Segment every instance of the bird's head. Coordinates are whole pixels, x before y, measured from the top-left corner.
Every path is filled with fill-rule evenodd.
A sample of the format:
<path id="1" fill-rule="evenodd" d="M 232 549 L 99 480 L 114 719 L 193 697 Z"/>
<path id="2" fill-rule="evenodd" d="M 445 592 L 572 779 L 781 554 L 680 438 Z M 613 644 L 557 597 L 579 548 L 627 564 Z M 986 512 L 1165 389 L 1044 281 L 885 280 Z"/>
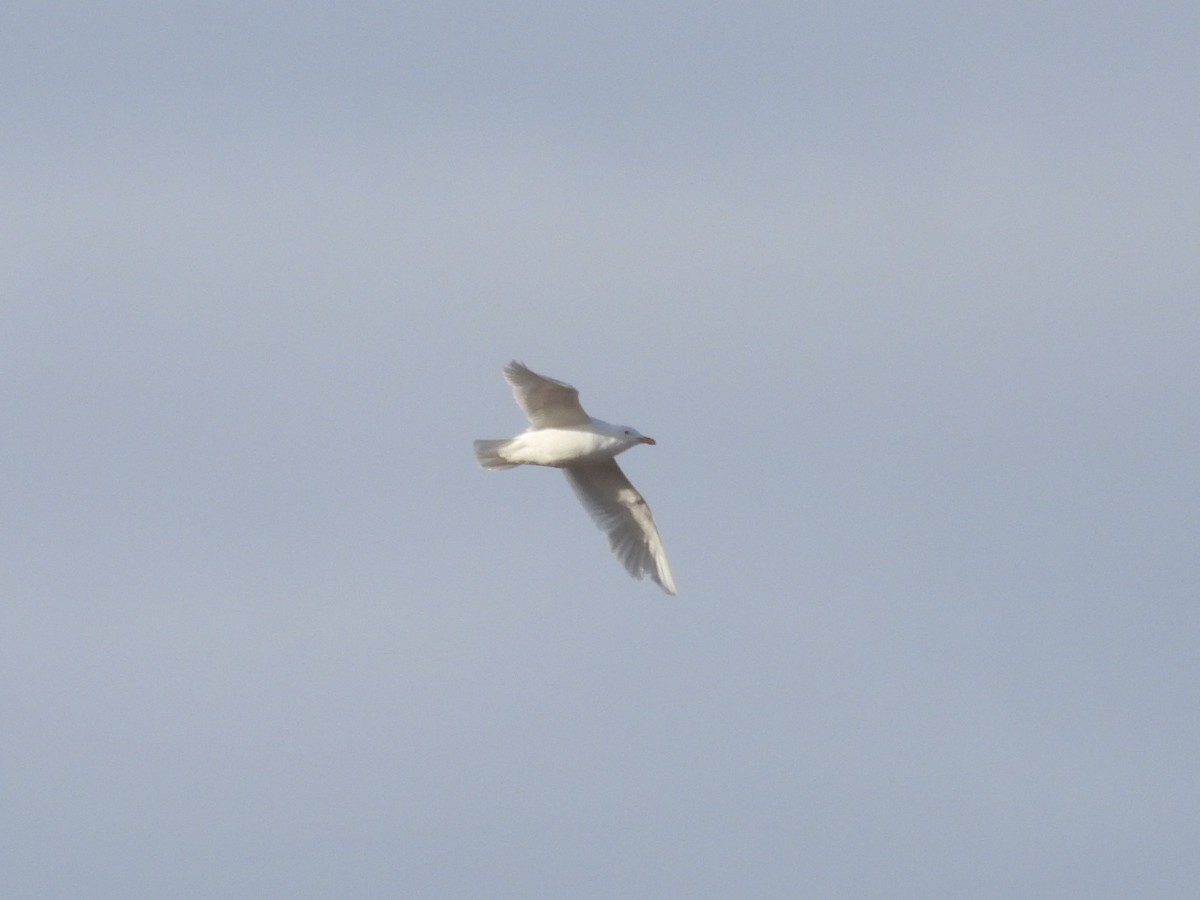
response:
<path id="1" fill-rule="evenodd" d="M 617 438 L 630 447 L 640 444 L 656 445 L 655 439 L 642 434 L 636 429 L 626 426 L 617 426 Z"/>

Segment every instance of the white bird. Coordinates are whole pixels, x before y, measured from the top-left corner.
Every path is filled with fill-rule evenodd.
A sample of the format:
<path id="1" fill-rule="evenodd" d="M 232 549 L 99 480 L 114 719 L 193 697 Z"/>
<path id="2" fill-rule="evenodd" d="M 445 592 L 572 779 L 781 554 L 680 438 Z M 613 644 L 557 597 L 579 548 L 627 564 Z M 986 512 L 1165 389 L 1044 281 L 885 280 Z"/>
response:
<path id="1" fill-rule="evenodd" d="M 650 508 L 616 463 L 615 456 L 638 444 L 655 445 L 655 440 L 630 427 L 615 425 L 590 417 L 581 407 L 575 387 L 537 374 L 518 361 L 511 362 L 503 371 L 516 401 L 531 422 L 526 432 L 509 439 L 474 441 L 476 461 L 486 469 L 507 469 L 521 464 L 562 468 L 571 486 L 598 526 L 608 534 L 610 548 L 631 575 L 639 579 L 647 574 L 669 594 L 675 595 L 676 589 Z"/>

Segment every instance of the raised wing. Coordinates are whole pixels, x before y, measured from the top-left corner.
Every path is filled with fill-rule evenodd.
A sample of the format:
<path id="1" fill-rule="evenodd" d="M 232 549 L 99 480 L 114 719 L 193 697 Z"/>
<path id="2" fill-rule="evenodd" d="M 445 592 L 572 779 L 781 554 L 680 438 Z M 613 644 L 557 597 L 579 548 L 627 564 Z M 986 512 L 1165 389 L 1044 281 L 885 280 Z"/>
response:
<path id="1" fill-rule="evenodd" d="M 676 590 L 659 535 L 649 508 L 644 499 L 632 485 L 613 459 L 568 467 L 563 470 L 576 494 L 599 527 L 607 533 L 611 549 L 630 574 L 639 579 L 647 574 L 668 593 L 674 595 Z"/>
<path id="2" fill-rule="evenodd" d="M 569 385 L 537 374 L 518 361 L 512 361 L 504 370 L 505 378 L 511 386 L 515 400 L 524 412 L 535 429 L 573 426 L 587 423 L 591 420 L 579 403 L 577 390 Z"/>

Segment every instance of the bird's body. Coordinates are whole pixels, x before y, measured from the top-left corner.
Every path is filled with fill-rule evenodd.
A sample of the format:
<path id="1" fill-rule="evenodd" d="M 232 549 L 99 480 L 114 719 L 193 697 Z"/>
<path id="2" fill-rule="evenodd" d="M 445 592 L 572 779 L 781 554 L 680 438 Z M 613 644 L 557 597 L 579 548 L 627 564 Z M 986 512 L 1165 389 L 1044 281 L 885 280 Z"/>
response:
<path id="1" fill-rule="evenodd" d="M 478 463 L 488 469 L 505 469 L 522 464 L 562 468 L 577 495 L 598 525 L 608 533 L 610 546 L 631 575 L 640 578 L 647 574 L 669 594 L 677 593 L 649 507 L 616 464 L 614 457 L 638 444 L 655 444 L 654 440 L 627 426 L 616 425 L 589 417 L 580 406 L 575 388 L 537 374 L 515 360 L 503 370 L 517 401 L 531 422 L 530 429 L 510 439 L 476 441 L 474 446 Z"/>
<path id="2" fill-rule="evenodd" d="M 633 445 L 621 440 L 619 434 L 577 427 L 531 429 L 504 442 L 499 454 L 509 464 L 522 464 L 564 468 L 574 465 L 611 458 Z"/>

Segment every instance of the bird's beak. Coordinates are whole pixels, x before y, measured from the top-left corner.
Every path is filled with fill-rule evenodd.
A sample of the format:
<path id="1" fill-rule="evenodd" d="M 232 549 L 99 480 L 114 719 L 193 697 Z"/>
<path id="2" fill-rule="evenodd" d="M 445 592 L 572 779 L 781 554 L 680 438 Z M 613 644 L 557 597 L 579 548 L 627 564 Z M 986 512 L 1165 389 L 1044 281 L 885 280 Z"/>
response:
<path id="1" fill-rule="evenodd" d="M 655 439 L 645 436 L 639 437 L 639 443 L 651 445 L 655 445 L 656 443 Z"/>

